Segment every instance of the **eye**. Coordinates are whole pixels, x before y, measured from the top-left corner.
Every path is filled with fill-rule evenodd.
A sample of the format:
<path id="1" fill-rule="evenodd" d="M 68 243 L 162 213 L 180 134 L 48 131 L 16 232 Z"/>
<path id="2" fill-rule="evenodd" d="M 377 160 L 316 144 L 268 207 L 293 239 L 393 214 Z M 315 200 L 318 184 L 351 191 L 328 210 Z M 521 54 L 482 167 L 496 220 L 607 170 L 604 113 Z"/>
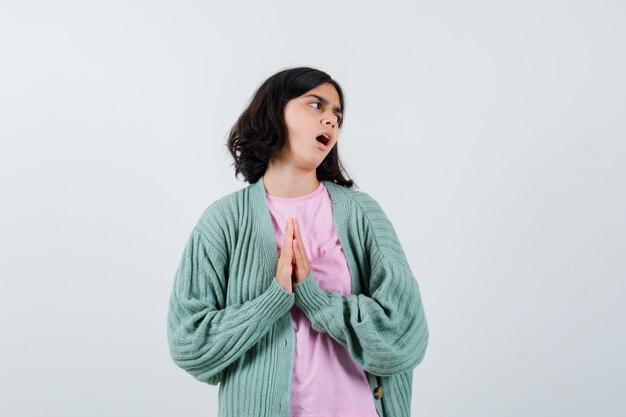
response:
<path id="1" fill-rule="evenodd" d="M 342 121 L 342 117 L 338 115 L 336 115 L 337 123 L 341 125 Z M 321 109 L 322 104 L 318 101 L 315 101 L 308 104 L 315 104 L 319 105 L 318 109 Z"/>

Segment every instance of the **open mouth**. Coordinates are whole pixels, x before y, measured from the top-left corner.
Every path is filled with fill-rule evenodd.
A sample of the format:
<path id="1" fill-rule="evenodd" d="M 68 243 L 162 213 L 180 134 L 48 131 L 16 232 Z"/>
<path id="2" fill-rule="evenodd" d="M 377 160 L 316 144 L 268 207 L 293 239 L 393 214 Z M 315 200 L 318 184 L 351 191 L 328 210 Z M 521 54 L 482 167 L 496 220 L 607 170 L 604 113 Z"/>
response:
<path id="1" fill-rule="evenodd" d="M 329 145 L 328 144 L 330 140 L 330 139 L 324 135 L 320 135 L 316 137 L 316 139 L 319 143 L 320 142 L 325 145 Z"/>

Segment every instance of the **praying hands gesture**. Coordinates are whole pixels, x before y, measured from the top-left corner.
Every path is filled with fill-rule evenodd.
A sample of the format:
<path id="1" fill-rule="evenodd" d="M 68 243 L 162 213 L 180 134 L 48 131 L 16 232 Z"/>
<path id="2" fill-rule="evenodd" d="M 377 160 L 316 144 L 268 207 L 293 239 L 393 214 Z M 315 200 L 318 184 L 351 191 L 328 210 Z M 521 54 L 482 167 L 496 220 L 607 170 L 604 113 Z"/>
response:
<path id="1" fill-rule="evenodd" d="M 296 217 L 292 217 L 287 220 L 282 247 L 277 266 L 276 278 L 278 282 L 287 292 L 292 293 L 293 282 L 298 283 L 304 280 L 310 272 L 310 263 L 305 250 Z"/>

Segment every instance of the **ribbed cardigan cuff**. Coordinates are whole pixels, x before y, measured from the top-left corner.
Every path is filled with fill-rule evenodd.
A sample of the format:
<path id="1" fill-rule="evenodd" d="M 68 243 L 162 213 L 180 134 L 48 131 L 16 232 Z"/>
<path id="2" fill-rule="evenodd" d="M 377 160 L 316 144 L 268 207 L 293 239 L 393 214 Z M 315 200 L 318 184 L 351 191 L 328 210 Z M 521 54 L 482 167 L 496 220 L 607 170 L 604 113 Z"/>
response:
<path id="1" fill-rule="evenodd" d="M 313 276 L 313 272 L 312 269 L 304 280 L 295 284 L 295 305 L 307 315 L 317 313 L 324 307 L 328 305 L 329 299 L 325 291 L 319 287 Z"/>
<path id="2" fill-rule="evenodd" d="M 294 304 L 295 299 L 295 295 L 287 291 L 280 285 L 275 277 L 274 277 L 269 287 L 258 299 L 260 308 L 258 309 L 259 317 L 264 321 L 269 322 L 273 322 L 288 312 Z"/>

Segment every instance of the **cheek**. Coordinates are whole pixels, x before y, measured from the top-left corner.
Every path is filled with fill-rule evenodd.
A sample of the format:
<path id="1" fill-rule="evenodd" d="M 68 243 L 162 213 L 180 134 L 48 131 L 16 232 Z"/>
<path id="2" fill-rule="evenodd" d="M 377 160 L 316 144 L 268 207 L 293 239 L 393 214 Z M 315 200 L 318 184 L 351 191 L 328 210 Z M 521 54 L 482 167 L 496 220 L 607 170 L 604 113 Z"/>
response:
<path id="1" fill-rule="evenodd" d="M 287 141 L 292 149 L 297 149 L 305 146 L 309 139 L 314 138 L 317 132 L 316 120 L 311 112 L 307 112 L 307 108 L 300 111 L 292 108 L 287 110 L 284 118 L 288 136 Z"/>
<path id="2" fill-rule="evenodd" d="M 309 123 L 305 123 L 301 122 L 301 123 L 297 125 L 293 125 L 288 128 L 288 141 L 292 144 L 296 146 L 301 143 L 305 141 L 312 136 L 314 136 L 314 129 Z"/>

